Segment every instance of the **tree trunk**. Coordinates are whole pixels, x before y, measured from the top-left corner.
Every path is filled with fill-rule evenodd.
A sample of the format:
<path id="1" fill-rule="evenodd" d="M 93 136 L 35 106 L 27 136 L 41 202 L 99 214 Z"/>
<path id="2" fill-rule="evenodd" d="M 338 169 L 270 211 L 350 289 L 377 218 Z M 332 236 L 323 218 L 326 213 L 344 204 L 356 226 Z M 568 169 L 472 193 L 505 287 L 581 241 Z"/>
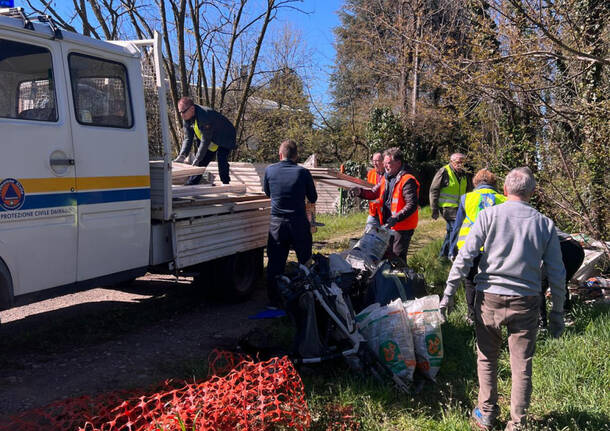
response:
<path id="1" fill-rule="evenodd" d="M 413 78 L 411 96 L 411 125 L 414 126 L 417 113 L 417 105 L 419 82 L 419 73 L 420 51 L 420 46 L 419 44 L 422 36 L 421 33 L 421 18 L 418 12 L 415 21 L 415 29 L 414 33 L 418 39 L 415 43 L 414 49 L 413 64 Z"/>
<path id="2" fill-rule="evenodd" d="M 271 14 L 275 7 L 275 0 L 267 0 L 267 8 L 261 30 L 255 47 L 255 51 L 251 62 L 248 77 L 243 92 L 234 124 L 236 129 L 239 128 L 245 109 L 247 100 L 249 96 L 249 90 L 255 71 L 258 58 L 268 25 L 271 20 Z"/>

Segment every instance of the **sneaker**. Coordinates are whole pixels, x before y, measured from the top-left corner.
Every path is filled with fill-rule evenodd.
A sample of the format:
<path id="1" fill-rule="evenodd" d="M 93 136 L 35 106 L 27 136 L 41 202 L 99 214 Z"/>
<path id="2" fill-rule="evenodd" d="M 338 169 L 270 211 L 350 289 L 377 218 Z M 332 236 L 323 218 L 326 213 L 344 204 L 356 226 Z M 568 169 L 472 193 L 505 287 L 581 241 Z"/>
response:
<path id="1" fill-rule="evenodd" d="M 266 309 L 269 310 L 282 310 L 283 308 L 281 302 L 278 300 L 272 300 L 274 299 L 270 300 L 266 306 Z"/>
<path id="2" fill-rule="evenodd" d="M 173 162 L 180 163 L 184 163 L 184 162 L 186 159 L 187 158 L 183 155 L 180 155 L 173 160 Z"/>
<path id="3" fill-rule="evenodd" d="M 479 407 L 475 407 L 472 412 L 472 417 L 475 423 L 480 429 L 487 430 L 491 430 L 493 426 L 494 419 L 490 416 L 486 416 L 480 411 Z"/>

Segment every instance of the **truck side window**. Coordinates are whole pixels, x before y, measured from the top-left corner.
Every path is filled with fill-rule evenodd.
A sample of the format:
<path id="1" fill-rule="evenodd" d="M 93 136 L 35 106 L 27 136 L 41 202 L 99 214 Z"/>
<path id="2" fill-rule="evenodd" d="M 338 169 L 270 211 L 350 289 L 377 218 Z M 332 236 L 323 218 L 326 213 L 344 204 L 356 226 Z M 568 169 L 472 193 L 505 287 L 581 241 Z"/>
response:
<path id="1" fill-rule="evenodd" d="M 54 122 L 58 120 L 56 105 L 55 87 L 53 77 L 52 57 L 50 51 L 43 47 L 4 39 L 0 39 L 0 117 L 40 121 Z"/>
<path id="2" fill-rule="evenodd" d="M 133 119 L 129 94 L 126 66 L 116 62 L 93 57 L 87 55 L 71 53 L 68 58 L 74 102 L 76 119 L 80 124 L 94 126 L 126 128 L 131 128 L 133 124 Z"/>

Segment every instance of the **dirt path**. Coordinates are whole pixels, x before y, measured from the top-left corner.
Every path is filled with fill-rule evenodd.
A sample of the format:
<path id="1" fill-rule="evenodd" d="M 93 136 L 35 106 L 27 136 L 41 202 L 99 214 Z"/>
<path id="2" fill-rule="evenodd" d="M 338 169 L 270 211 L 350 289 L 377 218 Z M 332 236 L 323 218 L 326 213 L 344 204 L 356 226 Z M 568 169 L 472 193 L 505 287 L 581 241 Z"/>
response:
<path id="1" fill-rule="evenodd" d="M 256 327 L 265 327 L 270 321 L 247 319 L 264 308 L 266 297 L 263 281 L 252 299 L 240 304 L 226 304 L 201 298 L 200 292 L 190 286 L 190 279 L 168 276 L 148 275 L 127 286 L 116 286 L 111 289 L 99 288 L 0 312 L 0 424 L 7 415 L 47 405 L 53 401 L 86 394 L 93 395 L 119 389 L 146 388 L 168 379 L 189 379 L 206 376 L 205 359 L 214 347 L 234 347 L 240 337 Z M 437 238 L 442 227 L 439 221 L 421 220 L 410 248 L 412 253 L 432 238 Z M 358 237 L 362 231 L 346 233 L 314 245 L 314 252 L 331 253 L 345 249 L 350 238 Z"/>
<path id="2" fill-rule="evenodd" d="M 269 321 L 247 320 L 249 316 L 263 309 L 266 299 L 264 289 L 259 289 L 251 300 L 241 304 L 229 305 L 203 299 L 190 287 L 187 279 L 176 282 L 174 277 L 160 276 L 146 276 L 124 288 L 112 289 L 99 288 L 5 311 L 0 314 L 3 323 L 0 327 L 0 417 L 43 406 L 53 401 L 85 394 L 91 395 L 119 389 L 146 388 L 167 379 L 188 379 L 205 376 L 205 358 L 214 347 L 235 347 L 238 338 L 256 326 L 265 326 Z"/>

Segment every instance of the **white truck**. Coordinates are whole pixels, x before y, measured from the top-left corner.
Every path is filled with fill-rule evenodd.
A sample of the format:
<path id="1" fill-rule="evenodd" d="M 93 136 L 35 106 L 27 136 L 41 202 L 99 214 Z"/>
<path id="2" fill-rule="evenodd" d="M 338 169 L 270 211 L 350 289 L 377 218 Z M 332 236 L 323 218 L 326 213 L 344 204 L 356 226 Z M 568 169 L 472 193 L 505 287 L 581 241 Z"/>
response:
<path id="1" fill-rule="evenodd" d="M 131 280 L 148 272 L 177 273 L 184 271 L 201 273 L 194 279 L 205 287 L 215 284 L 231 299 L 243 299 L 250 294 L 263 267 L 263 248 L 266 243 L 271 203 L 258 188 L 232 182 L 231 186 L 172 186 L 172 156 L 168 133 L 168 118 L 159 37 L 144 41 L 101 41 L 57 29 L 52 21 L 31 23 L 19 10 L 4 11 L 0 16 L 0 310 L 81 289 Z M 232 171 L 247 170 L 247 164 L 232 164 Z"/>

